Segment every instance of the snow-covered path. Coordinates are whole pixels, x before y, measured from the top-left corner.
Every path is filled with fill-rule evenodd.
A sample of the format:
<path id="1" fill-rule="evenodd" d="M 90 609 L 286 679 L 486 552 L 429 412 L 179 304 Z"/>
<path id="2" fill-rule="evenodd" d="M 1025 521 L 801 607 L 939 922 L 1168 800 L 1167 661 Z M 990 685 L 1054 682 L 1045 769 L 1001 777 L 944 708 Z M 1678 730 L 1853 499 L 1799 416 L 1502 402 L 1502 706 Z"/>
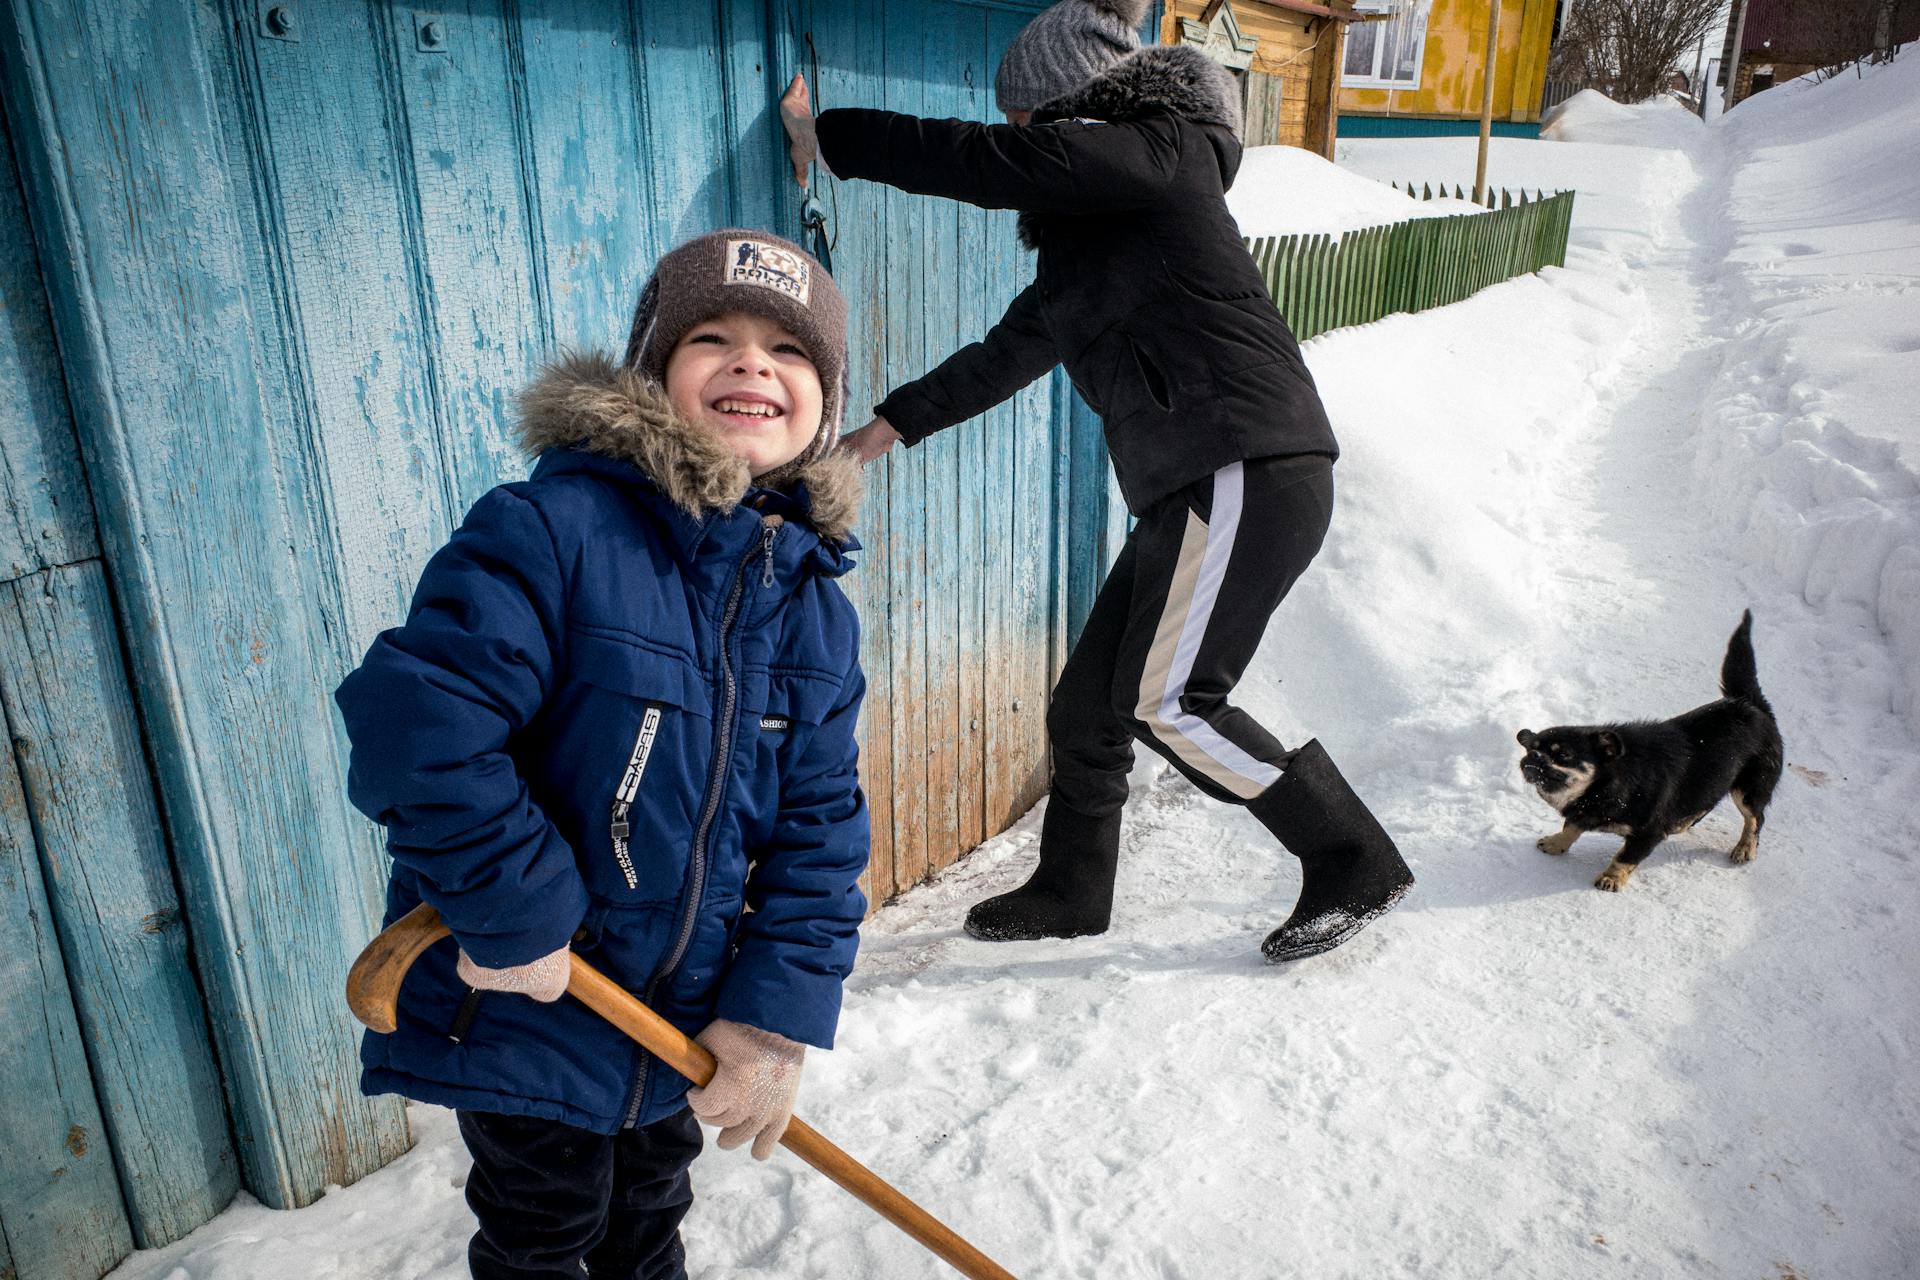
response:
<path id="1" fill-rule="evenodd" d="M 1499 286 L 1453 308 L 1327 335 L 1307 349 L 1345 447 L 1333 538 L 1272 629 L 1241 699 L 1286 738 L 1319 735 L 1400 841 L 1421 882 L 1405 906 L 1338 952 L 1279 970 L 1260 964 L 1257 942 L 1291 905 L 1298 871 L 1243 812 L 1212 804 L 1153 762 L 1135 774 L 1113 930 L 1071 943 L 985 945 L 958 931 L 966 904 L 1018 881 L 1031 863 L 1037 815 L 877 916 L 867 929 L 836 1051 L 810 1059 L 801 1113 L 1023 1277 L 1721 1277 L 1826 1280 L 1913 1275 L 1920 1255 L 1920 1113 L 1910 1064 L 1920 1033 L 1920 975 L 1909 921 L 1920 906 L 1913 806 L 1920 775 L 1902 647 L 1870 591 L 1813 590 L 1808 566 L 1845 559 L 1835 547 L 1782 561 L 1788 512 L 1749 522 L 1735 493 L 1797 493 L 1788 463 L 1824 468 L 1849 447 L 1884 514 L 1846 529 L 1891 529 L 1912 504 L 1899 460 L 1847 443 L 1753 460 L 1726 424 L 1760 399 L 1754 281 L 1727 268 L 1744 244 L 1730 202 L 1751 155 L 1703 130 L 1668 146 L 1524 143 L 1497 152 L 1496 181 L 1581 190 L 1570 269 Z M 1790 764 L 1753 865 L 1726 863 L 1739 822 L 1726 807 L 1655 853 L 1621 895 L 1590 887 L 1618 840 L 1595 835 L 1557 859 L 1533 848 L 1554 817 L 1518 780 L 1515 730 L 1571 720 L 1668 715 L 1711 698 L 1727 636 L 1745 607 L 1754 609 L 1760 677 L 1781 716 Z M 239 1207 L 173 1249 L 135 1256 L 122 1278 L 463 1276 L 462 1156 L 447 1114 L 417 1107 L 422 1147 L 392 1168 L 294 1215 Z M 710 1149 L 694 1170 L 700 1197 L 686 1231 L 694 1276 L 929 1277 L 952 1273 L 787 1156 L 765 1165 Z M 1341 157 L 1373 177 L 1458 175 L 1445 143 L 1387 144 Z"/>

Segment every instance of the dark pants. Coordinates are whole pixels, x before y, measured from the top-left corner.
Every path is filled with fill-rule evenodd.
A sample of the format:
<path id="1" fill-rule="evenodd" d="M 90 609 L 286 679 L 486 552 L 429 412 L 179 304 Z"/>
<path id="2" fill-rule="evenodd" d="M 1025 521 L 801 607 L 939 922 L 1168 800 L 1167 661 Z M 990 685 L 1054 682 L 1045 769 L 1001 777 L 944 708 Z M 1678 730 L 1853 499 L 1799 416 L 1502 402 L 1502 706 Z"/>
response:
<path id="1" fill-rule="evenodd" d="M 1087 623 L 1056 684 L 1048 715 L 1055 802 L 1090 818 L 1111 815 L 1124 805 L 1136 738 L 1160 753 L 1207 795 L 1246 804 L 1277 780 L 1287 754 L 1281 743 L 1228 699 L 1264 635 L 1271 614 L 1318 552 L 1330 523 L 1333 498 L 1332 466 L 1325 458 L 1257 459 L 1230 466 L 1163 499 L 1142 514 L 1097 596 Z"/>
<path id="2" fill-rule="evenodd" d="M 544 1119 L 459 1111 L 459 1128 L 474 1161 L 465 1194 L 480 1227 L 469 1246 L 469 1267 L 476 1280 L 577 1280 L 583 1274 L 597 1280 L 679 1280 L 685 1276 L 685 1253 L 677 1230 L 693 1199 L 688 1168 L 703 1146 L 698 1124 L 689 1108 L 655 1124 L 609 1136 Z"/>

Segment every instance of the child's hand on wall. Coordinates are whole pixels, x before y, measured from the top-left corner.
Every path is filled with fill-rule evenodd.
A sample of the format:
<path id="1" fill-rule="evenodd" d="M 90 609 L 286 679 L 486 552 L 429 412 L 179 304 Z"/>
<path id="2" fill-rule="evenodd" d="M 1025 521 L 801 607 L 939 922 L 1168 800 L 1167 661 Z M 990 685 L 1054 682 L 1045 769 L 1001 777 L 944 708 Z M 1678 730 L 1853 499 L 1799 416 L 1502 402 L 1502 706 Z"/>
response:
<path id="1" fill-rule="evenodd" d="M 817 143 L 808 87 L 802 74 L 796 74 L 779 102 L 780 113 L 790 140 L 790 152 L 796 181 L 804 188 L 808 185 L 808 169 L 817 156 Z"/>
<path id="2" fill-rule="evenodd" d="M 866 425 L 841 437 L 839 448 L 856 456 L 862 464 L 869 464 L 883 455 L 903 439 L 883 417 L 876 417 Z"/>

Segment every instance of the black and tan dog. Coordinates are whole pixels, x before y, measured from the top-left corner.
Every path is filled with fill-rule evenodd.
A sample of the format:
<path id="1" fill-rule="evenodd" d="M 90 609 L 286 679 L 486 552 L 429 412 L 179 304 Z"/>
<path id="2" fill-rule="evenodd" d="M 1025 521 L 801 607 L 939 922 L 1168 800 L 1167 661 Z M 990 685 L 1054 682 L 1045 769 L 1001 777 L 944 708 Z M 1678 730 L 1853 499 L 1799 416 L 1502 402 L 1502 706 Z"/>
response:
<path id="1" fill-rule="evenodd" d="M 1729 858 L 1738 865 L 1751 861 L 1757 854 L 1757 838 L 1783 766 L 1783 744 L 1772 710 L 1758 684 L 1749 610 L 1731 638 L 1721 671 L 1722 698 L 1669 720 L 1520 731 L 1516 738 L 1527 751 L 1520 765 L 1523 776 L 1564 819 L 1563 829 L 1538 841 L 1538 847 L 1549 854 L 1564 854 L 1583 833 L 1595 831 L 1625 836 L 1625 843 L 1595 885 L 1604 891 L 1622 890 L 1637 866 L 1668 836 L 1684 832 L 1730 794 L 1745 823 Z"/>

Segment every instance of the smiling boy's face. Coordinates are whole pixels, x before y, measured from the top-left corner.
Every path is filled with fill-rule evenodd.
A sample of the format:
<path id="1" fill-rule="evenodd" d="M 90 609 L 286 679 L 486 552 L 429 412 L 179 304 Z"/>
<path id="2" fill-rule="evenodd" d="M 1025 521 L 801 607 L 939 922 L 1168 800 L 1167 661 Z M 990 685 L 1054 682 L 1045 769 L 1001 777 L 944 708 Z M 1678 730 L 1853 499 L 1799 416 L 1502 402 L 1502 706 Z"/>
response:
<path id="1" fill-rule="evenodd" d="M 676 345 L 666 363 L 666 393 L 673 407 L 688 421 L 714 431 L 757 477 L 800 456 L 819 432 L 823 405 L 822 388 L 816 368 L 795 336 L 775 322 L 753 313 L 729 312 L 692 326 Z"/>

